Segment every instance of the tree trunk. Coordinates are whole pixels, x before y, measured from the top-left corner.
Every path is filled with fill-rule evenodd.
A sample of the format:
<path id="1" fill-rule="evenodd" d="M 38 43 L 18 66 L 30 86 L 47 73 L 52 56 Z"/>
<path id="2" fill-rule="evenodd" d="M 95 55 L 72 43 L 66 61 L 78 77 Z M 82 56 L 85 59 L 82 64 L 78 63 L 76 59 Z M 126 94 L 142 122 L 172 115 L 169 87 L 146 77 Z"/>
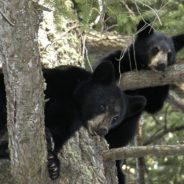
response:
<path id="1" fill-rule="evenodd" d="M 7 102 L 7 122 L 9 138 L 9 144 L 11 163 L 11 172 L 16 183 L 21 184 L 33 184 L 37 183 L 41 184 L 45 184 L 47 180 L 46 163 L 47 152 L 46 151 L 46 143 L 44 133 L 44 105 L 43 107 L 44 97 L 43 92 L 44 86 L 39 57 L 38 46 L 38 29 L 41 15 L 36 4 L 31 1 L 21 0 L 23 1 L 15 0 L 7 0 L 2 2 L 1 13 L 0 40 L 0 53 L 3 64 L 3 71 L 6 88 Z"/>
<path id="2" fill-rule="evenodd" d="M 90 136 L 88 132 L 85 128 L 81 128 L 81 130 L 75 134 L 75 136 L 71 139 L 69 141 L 64 148 L 64 149 L 61 156 L 61 184 L 79 184 L 83 183 L 88 184 L 116 184 L 117 182 L 115 175 L 115 169 L 114 161 L 103 161 L 102 153 L 104 150 L 108 150 L 108 147 L 105 140 L 102 138 L 98 136 L 94 137 Z"/>
<path id="3" fill-rule="evenodd" d="M 103 162 L 102 151 L 108 149 L 107 145 L 103 138 L 98 137 L 91 137 L 88 132 L 85 128 L 81 128 L 66 144 L 61 152 L 60 160 L 61 162 L 61 176 L 58 183 L 63 184 L 83 184 L 81 183 L 90 184 L 117 184 L 116 177 L 114 161 Z M 61 8 L 49 2 L 50 7 L 48 8 L 54 11 L 44 11 L 44 20 L 41 24 L 41 28 L 39 31 L 39 42 L 41 50 L 41 61 L 45 67 L 54 67 L 58 65 L 71 65 L 84 66 L 84 48 L 82 47 L 83 37 L 79 29 L 79 25 L 77 19 L 73 20 L 66 16 L 62 15 L 62 12 L 57 9 Z M 73 10 L 71 1 L 67 0 L 62 8 L 67 9 L 73 17 L 77 17 Z M 56 15 L 58 20 L 59 22 L 56 21 Z M 55 15 L 57 11 L 60 15 L 59 14 Z"/>
<path id="4" fill-rule="evenodd" d="M 2 11 L 3 19 L 0 30 L 1 42 L 1 53 L 3 64 L 3 70 L 5 77 L 7 100 L 9 142 L 12 173 L 17 183 L 21 184 L 30 183 L 46 183 L 46 179 L 50 183 L 80 183 L 91 184 L 110 183 L 117 184 L 114 161 L 103 162 L 102 151 L 109 149 L 103 138 L 90 136 L 85 128 L 81 128 L 75 135 L 64 147 L 61 158 L 61 178 L 55 182 L 48 180 L 45 171 L 46 149 L 45 144 L 43 124 L 43 84 L 38 55 L 37 38 L 38 37 L 41 56 L 41 60 L 44 66 L 49 67 L 53 67 L 62 64 L 78 65 L 83 66 L 83 56 L 84 50 L 81 44 L 82 38 L 76 22 L 61 15 L 56 15 L 56 17 L 60 16 L 60 27 L 62 27 L 62 31 L 58 31 L 54 15 L 59 10 L 52 3 L 45 5 L 38 6 L 34 3 L 26 3 L 26 1 L 19 2 L 18 0 L 4 2 L 5 14 Z M 44 9 L 44 20 L 41 25 L 38 32 L 39 19 L 40 15 L 37 10 L 38 10 Z M 10 171 L 7 162 L 1 162 L 1 171 Z M 0 183 L 14 183 L 11 179 L 8 180 L 5 173 Z M 66 8 L 71 10 L 72 14 L 71 1 L 66 1 Z"/>

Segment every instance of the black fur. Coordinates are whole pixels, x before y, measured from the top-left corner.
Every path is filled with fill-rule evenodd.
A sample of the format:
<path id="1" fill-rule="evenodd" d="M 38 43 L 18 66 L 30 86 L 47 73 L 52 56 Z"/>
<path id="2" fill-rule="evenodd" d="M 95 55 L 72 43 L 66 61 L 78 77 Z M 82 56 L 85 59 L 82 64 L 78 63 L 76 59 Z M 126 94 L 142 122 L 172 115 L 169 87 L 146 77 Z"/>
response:
<path id="1" fill-rule="evenodd" d="M 116 86 L 114 78 L 114 69 L 112 63 L 102 63 L 97 67 L 93 73 L 91 73 L 81 68 L 69 66 L 64 66 L 51 69 L 44 69 L 43 73 L 47 86 L 45 92 L 45 97 L 46 101 L 45 108 L 45 118 L 46 134 L 48 154 L 48 168 L 50 179 L 57 179 L 60 171 L 60 163 L 57 157 L 58 152 L 70 137 L 82 126 L 89 128 L 91 134 L 98 134 L 103 136 L 109 132 L 109 128 L 118 126 L 119 123 L 133 112 L 133 114 L 142 110 L 145 105 L 145 98 L 137 96 L 132 97 L 125 94 Z M 0 75 L 0 87 L 1 107 L 0 111 L 2 130 L 6 125 L 6 103 L 5 90 L 2 72 Z M 103 116 L 102 120 L 98 120 L 98 116 Z M 92 123 L 89 120 L 97 120 Z"/>
<path id="2" fill-rule="evenodd" d="M 144 22 L 142 19 L 137 26 L 137 30 L 138 34 L 134 42 L 125 50 L 117 50 L 111 53 L 95 64 L 94 68 L 100 64 L 98 63 L 109 62 L 115 66 L 116 80 L 119 80 L 120 74 L 121 73 L 127 72 L 135 70 L 154 70 L 161 71 L 165 70 L 168 66 L 173 65 L 176 61 L 176 54 L 184 45 L 184 34 L 178 35 L 171 37 L 167 36 L 162 33 L 154 31 L 149 21 Z M 107 134 L 106 138 L 111 148 L 115 148 L 128 145 L 127 144 L 131 141 L 135 134 L 138 121 L 140 117 L 141 113 L 140 113 L 122 121 L 122 123 L 114 129 L 113 129 Z M 158 112 L 162 108 L 165 101 L 168 95 L 169 89 L 169 85 L 164 85 L 163 86 L 149 87 L 140 89 L 132 90 L 128 90 L 124 93 L 134 96 L 135 95 L 145 96 L 147 103 L 145 107 L 145 111 L 152 114 Z M 164 55 L 161 58 L 158 54 Z M 159 56 L 157 60 L 153 59 L 158 56 Z M 122 184 L 125 182 L 119 182 Z"/>

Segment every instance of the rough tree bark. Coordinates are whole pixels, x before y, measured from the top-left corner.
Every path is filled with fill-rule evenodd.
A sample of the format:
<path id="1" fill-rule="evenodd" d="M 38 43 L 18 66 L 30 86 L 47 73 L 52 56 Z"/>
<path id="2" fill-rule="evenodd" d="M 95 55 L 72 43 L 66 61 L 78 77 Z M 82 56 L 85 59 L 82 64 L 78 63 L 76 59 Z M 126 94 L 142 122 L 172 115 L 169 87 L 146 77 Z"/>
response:
<path id="1" fill-rule="evenodd" d="M 80 183 L 90 184 L 93 183 L 110 183 L 116 184 L 116 179 L 114 176 L 115 169 L 112 161 L 104 163 L 101 155 L 103 150 L 109 150 L 106 144 L 101 138 L 97 137 L 91 137 L 83 127 L 80 131 L 75 134 L 74 138 L 70 139 L 64 148 L 61 155 L 61 176 L 60 183 Z M 80 31 L 78 30 L 79 26 L 77 21 L 71 20 L 67 18 L 62 16 L 62 17 L 59 23 L 62 28 L 62 32 L 56 31 L 56 26 L 54 23 L 53 12 L 46 11 L 44 14 L 48 14 L 45 18 L 41 26 L 43 30 L 40 30 L 40 37 L 44 38 L 44 42 L 40 39 L 40 44 L 42 56 L 42 63 L 47 67 L 52 67 L 56 66 L 60 64 L 65 64 L 78 65 L 83 66 L 83 63 L 80 62 L 83 61 L 84 48 L 86 45 L 90 52 L 89 43 L 93 49 L 93 52 L 97 53 L 94 48 L 96 47 L 98 51 L 101 50 L 103 43 L 112 43 L 108 45 L 108 49 L 111 44 L 111 50 L 112 48 L 115 37 L 112 36 L 100 37 L 93 36 L 97 41 L 89 41 L 89 35 L 87 35 L 86 44 L 81 46 L 81 42 L 85 44 L 85 37 L 81 37 Z M 155 80 L 154 77 L 158 75 L 153 72 L 148 78 L 157 82 L 155 85 L 164 82 L 168 83 L 172 81 L 173 74 L 170 78 L 169 82 L 167 80 L 164 73 L 160 73 L 159 77 Z M 126 87 L 133 89 L 138 88 L 140 83 L 142 83 L 142 78 L 138 77 L 140 81 L 137 81 L 137 77 L 142 75 L 138 73 L 134 73 L 132 79 L 131 76 L 133 74 L 128 75 L 128 81 L 134 80 L 136 77 L 136 82 L 130 86 Z M 127 42 L 130 43 L 131 41 L 128 36 L 127 39 L 128 40 L 120 42 L 118 37 L 118 42 L 115 41 L 114 43 L 120 43 L 118 48 L 122 48 L 122 44 L 127 47 Z M 126 77 L 124 76 L 121 78 L 126 82 Z M 122 84 L 125 89 L 127 84 Z M 117 49 L 117 44 L 113 48 Z M 150 74 L 145 73 L 146 77 Z M 176 76 L 173 81 L 178 79 Z M 181 69 L 180 73 L 184 72 Z"/>
<path id="2" fill-rule="evenodd" d="M 94 31 L 92 31 L 86 34 L 86 46 L 88 50 L 88 53 L 94 56 L 94 57 L 97 60 L 101 57 L 114 50 L 121 49 L 119 50 L 124 49 L 131 43 L 132 43 L 134 38 L 133 37 L 120 35 L 115 32 L 107 32 L 101 33 Z"/>
<path id="3" fill-rule="evenodd" d="M 62 16 L 60 21 L 62 28 L 62 32 L 57 32 L 54 18 L 53 17 L 54 11 L 54 6 L 51 2 L 49 8 L 39 6 L 35 3 L 15 0 L 10 2 L 6 1 L 3 3 L 2 20 L 1 38 L 3 38 L 1 43 L 1 53 L 3 64 L 3 70 L 5 77 L 7 97 L 8 97 L 8 124 L 12 172 L 18 184 L 25 183 L 46 183 L 45 162 L 46 156 L 43 126 L 43 84 L 39 61 L 37 43 L 37 33 L 39 20 L 37 8 L 44 9 L 44 15 L 51 13 L 51 18 L 46 18 L 39 31 L 39 42 L 42 62 L 48 67 L 53 67 L 59 64 L 73 64 L 82 66 L 83 59 L 80 34 L 76 28 L 75 21 Z M 116 183 L 115 165 L 113 161 L 103 163 L 102 150 L 109 149 L 104 140 L 98 137 L 91 137 L 86 129 L 82 128 L 64 147 L 61 159 L 61 176 L 59 180 L 51 183 L 80 183 L 90 184 L 93 183 L 97 184 L 104 183 Z M 71 1 L 66 1 L 66 8 L 71 8 Z M 8 178 L 4 178 L 1 182 L 6 183 Z M 52 23 L 49 27 L 48 19 Z M 7 166 L 5 162 L 3 169 Z M 6 171 L 9 171 L 8 166 Z"/>
<path id="4" fill-rule="evenodd" d="M 128 72 L 121 75 L 121 78 L 119 82 L 120 86 L 123 90 L 127 89 L 131 90 L 140 88 L 153 86 L 157 86 L 175 83 L 180 82 L 184 82 L 184 64 L 182 63 L 180 64 L 175 65 L 168 67 L 168 69 L 167 70 L 163 72 L 153 71 L 144 71 Z"/>
<path id="5" fill-rule="evenodd" d="M 0 32 L 0 54 L 3 65 L 3 70 L 6 87 L 7 103 L 7 113 L 8 115 L 7 122 L 9 138 L 9 144 L 11 163 L 11 171 L 15 183 L 22 184 L 33 184 L 37 183 L 41 184 L 45 184 L 47 180 L 46 163 L 46 143 L 44 135 L 44 114 L 43 110 L 44 98 L 43 92 L 44 86 L 39 57 L 38 46 L 38 29 L 41 16 L 37 4 L 32 1 L 21 0 L 23 1 L 15 0 L 7 0 L 1 1 Z M 0 181 L 0 183 L 6 183 L 7 181 Z"/>
<path id="6" fill-rule="evenodd" d="M 68 141 L 61 152 L 60 161 L 61 159 L 61 176 L 58 183 L 65 184 L 83 184 L 81 183 L 90 184 L 117 184 L 115 170 L 114 161 L 103 162 L 102 151 L 104 150 L 108 150 L 108 147 L 106 143 L 103 138 L 98 137 L 91 137 L 88 132 L 85 128 L 81 128 L 80 132 L 76 132 L 75 136 Z M 61 11 L 58 11 L 59 7 L 54 6 L 51 2 L 49 8 L 53 11 L 44 11 L 44 20 L 41 24 L 41 28 L 39 31 L 40 44 L 41 52 L 41 58 L 42 62 L 45 67 L 53 67 L 62 64 L 76 65 L 84 67 L 84 48 L 82 43 L 84 38 L 80 32 L 77 20 L 72 20 L 68 17 L 64 16 Z M 72 5 L 71 1 L 67 1 L 64 5 L 65 9 L 70 10 L 74 17 L 76 16 L 72 9 Z M 57 12 L 61 13 L 56 15 L 60 17 L 59 25 L 62 29 L 57 29 L 58 24 L 55 24 L 56 20 L 54 15 Z M 44 6 L 48 6 L 48 4 Z"/>

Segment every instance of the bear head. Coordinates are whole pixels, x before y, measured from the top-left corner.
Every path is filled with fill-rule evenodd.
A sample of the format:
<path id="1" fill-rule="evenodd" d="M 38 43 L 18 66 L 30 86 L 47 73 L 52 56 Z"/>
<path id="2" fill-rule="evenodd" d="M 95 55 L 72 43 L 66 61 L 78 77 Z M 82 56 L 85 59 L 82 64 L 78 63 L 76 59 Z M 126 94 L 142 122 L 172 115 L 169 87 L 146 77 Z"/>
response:
<path id="1" fill-rule="evenodd" d="M 91 134 L 97 134 L 103 136 L 107 134 L 110 129 L 115 127 L 121 123 L 123 119 L 127 117 L 131 114 L 131 115 L 143 111 L 146 101 L 144 97 L 140 96 L 129 96 L 124 93 L 120 88 L 116 86 L 115 79 L 115 73 L 113 65 L 109 62 L 104 62 L 99 65 L 92 74 L 90 78 L 79 86 L 74 95 L 76 100 L 79 105 L 80 109 L 80 117 L 82 117 L 82 121 L 89 130 Z"/>
<path id="2" fill-rule="evenodd" d="M 135 42 L 132 46 L 135 51 L 137 63 L 138 67 L 142 69 L 151 69 L 159 71 L 164 71 L 167 67 L 168 66 L 174 64 L 176 60 L 176 54 L 184 45 L 184 34 L 170 37 L 165 35 L 165 34 L 158 32 L 156 32 L 149 21 L 145 20 L 141 20 L 138 25 L 137 28 L 137 36 Z"/>

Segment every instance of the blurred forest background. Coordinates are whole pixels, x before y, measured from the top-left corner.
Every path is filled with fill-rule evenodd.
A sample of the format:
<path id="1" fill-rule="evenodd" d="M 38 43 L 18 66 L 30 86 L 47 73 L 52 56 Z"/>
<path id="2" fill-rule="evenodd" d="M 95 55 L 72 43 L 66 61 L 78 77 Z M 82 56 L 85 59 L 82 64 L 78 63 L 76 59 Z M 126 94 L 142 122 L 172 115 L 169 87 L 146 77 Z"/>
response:
<path id="1" fill-rule="evenodd" d="M 184 0 L 141 0 L 137 1 L 133 0 L 73 0 L 73 5 L 78 17 L 80 24 L 80 28 L 84 33 L 88 33 L 92 31 L 97 31 L 103 33 L 113 32 L 115 35 L 119 34 L 123 36 L 129 36 L 133 38 L 136 32 L 136 26 L 140 19 L 150 19 L 153 24 L 153 27 L 157 30 L 165 33 L 169 35 L 173 35 L 184 32 Z M 143 145 L 151 145 L 158 144 L 162 145 L 183 143 L 184 141 L 184 95 L 183 96 L 184 87 L 183 83 L 174 85 L 168 100 L 163 110 L 159 113 L 153 116 L 144 113 L 141 124 L 142 130 L 142 136 L 141 140 Z M 151 184 L 161 184 L 165 183 L 172 184 L 184 184 L 184 167 L 183 156 L 179 156 L 177 157 L 156 158 L 150 157 L 145 158 L 146 178 L 146 183 Z M 135 159 L 127 159 L 126 162 L 125 173 L 130 184 L 135 178 Z M 68 17 L 72 18 L 72 14 L 64 8 L 63 3 L 67 3 L 67 1 L 55 0 L 56 15 L 56 21 L 60 21 L 57 15 L 61 12 Z M 90 50 L 88 50 L 85 66 L 89 68 L 89 62 L 94 62 L 94 57 L 90 54 Z M 178 53 L 177 62 L 184 62 L 184 50 Z M 61 28 L 58 23 L 58 30 L 63 28 Z"/>

